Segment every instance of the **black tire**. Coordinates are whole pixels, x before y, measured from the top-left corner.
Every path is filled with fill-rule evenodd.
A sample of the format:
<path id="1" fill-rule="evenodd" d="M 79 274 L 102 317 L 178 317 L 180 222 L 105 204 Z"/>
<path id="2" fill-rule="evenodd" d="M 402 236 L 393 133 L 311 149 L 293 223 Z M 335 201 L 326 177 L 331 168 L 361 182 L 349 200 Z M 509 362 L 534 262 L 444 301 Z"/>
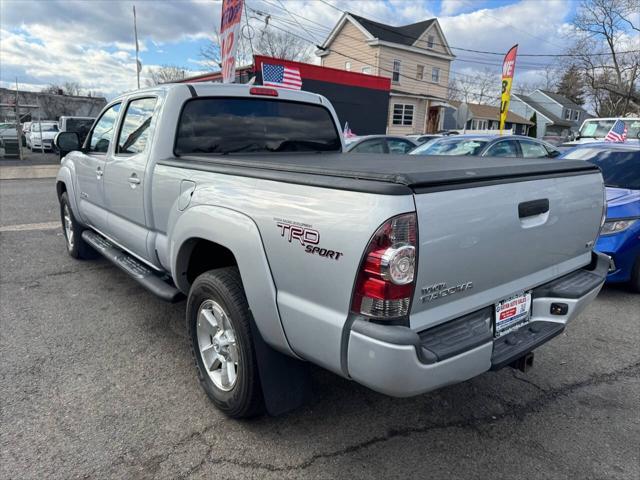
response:
<path id="1" fill-rule="evenodd" d="M 69 255 L 77 259 L 91 259 L 96 257 L 97 253 L 93 250 L 91 246 L 84 241 L 81 236 L 82 232 L 84 229 L 76 220 L 66 192 L 63 192 L 60 198 L 60 212 L 63 234 Z M 65 227 L 65 209 L 67 209 L 70 217 L 71 223 L 70 229 L 73 233 L 72 238 L 72 242 L 69 241 L 67 230 Z"/>
<path id="2" fill-rule="evenodd" d="M 630 287 L 633 292 L 640 293 L 640 255 L 636 260 L 632 272 L 630 282 Z"/>
<path id="3" fill-rule="evenodd" d="M 253 340 L 250 326 L 251 316 L 238 269 L 233 267 L 210 270 L 198 276 L 192 285 L 187 300 L 187 320 L 193 355 L 200 384 L 215 405 L 228 416 L 237 419 L 255 416 L 263 413 L 264 405 Z M 234 331 L 238 357 L 237 376 L 234 384 L 228 392 L 220 388 L 214 383 L 205 367 L 198 340 L 198 320 L 200 309 L 208 301 L 214 301 L 222 307 Z"/>

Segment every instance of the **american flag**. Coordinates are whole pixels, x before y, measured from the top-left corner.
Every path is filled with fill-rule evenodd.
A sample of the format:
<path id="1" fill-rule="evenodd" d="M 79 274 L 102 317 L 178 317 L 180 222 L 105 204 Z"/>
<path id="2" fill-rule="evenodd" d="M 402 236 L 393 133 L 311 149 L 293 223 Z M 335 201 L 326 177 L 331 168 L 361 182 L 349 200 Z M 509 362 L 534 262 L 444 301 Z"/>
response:
<path id="1" fill-rule="evenodd" d="M 299 90 L 301 89 L 302 83 L 299 69 L 295 67 L 291 67 L 280 65 L 267 64 L 263 63 L 262 68 L 263 85 Z"/>
<path id="2" fill-rule="evenodd" d="M 622 142 L 626 141 L 627 135 L 627 128 L 625 123 L 621 120 L 616 120 L 616 121 L 610 130 L 605 137 L 605 141 L 612 142 Z"/>

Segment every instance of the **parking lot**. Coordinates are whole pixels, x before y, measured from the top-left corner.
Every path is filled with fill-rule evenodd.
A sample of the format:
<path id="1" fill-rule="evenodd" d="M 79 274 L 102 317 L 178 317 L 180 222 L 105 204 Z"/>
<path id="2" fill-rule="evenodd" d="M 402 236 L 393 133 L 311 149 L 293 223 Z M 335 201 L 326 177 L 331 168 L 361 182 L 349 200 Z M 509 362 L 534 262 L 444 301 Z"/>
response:
<path id="1" fill-rule="evenodd" d="M 621 287 L 606 287 L 589 309 L 558 338 L 536 351 L 535 368 L 526 374 L 509 368 L 409 400 L 386 397 L 319 369 L 313 369 L 315 396 L 309 405 L 284 417 L 240 421 L 229 420 L 213 407 L 197 382 L 184 326 L 184 304 L 169 305 L 155 298 L 104 260 L 77 262 L 65 254 L 53 179 L 0 181 L 0 478 L 198 478 L 345 478 L 640 479 L 640 298 Z"/>

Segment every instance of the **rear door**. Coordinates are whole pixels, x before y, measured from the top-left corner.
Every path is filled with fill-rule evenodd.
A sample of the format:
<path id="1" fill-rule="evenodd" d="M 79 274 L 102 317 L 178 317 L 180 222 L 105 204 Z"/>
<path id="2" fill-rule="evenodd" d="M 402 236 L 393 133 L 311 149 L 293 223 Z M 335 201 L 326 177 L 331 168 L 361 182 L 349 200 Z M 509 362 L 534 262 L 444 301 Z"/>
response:
<path id="1" fill-rule="evenodd" d="M 509 139 L 507 140 L 501 140 L 494 143 L 487 147 L 481 156 L 498 157 L 520 157 L 521 154 L 517 140 Z"/>
<path id="2" fill-rule="evenodd" d="M 515 294 L 522 293 L 590 263 L 594 239 L 598 233 L 603 204 L 602 180 L 598 172 L 568 176 L 550 176 L 528 180 L 524 178 L 500 183 L 456 185 L 449 190 L 427 191 L 415 195 L 419 227 L 419 261 L 415 296 L 412 307 L 411 327 L 424 328 L 494 304 Z"/>
<path id="3" fill-rule="evenodd" d="M 148 229 L 146 225 L 145 206 L 145 171 L 149 154 L 148 149 L 157 98 L 153 96 L 130 99 L 123 114 L 117 140 L 114 144 L 114 153 L 106 166 L 104 178 L 105 202 L 108 212 L 108 231 L 110 236 L 124 247 L 144 259 L 149 259 L 146 245 Z"/>
<path id="4" fill-rule="evenodd" d="M 85 142 L 83 152 L 72 152 L 76 171 L 78 203 L 81 216 L 90 225 L 100 230 L 105 228 L 107 215 L 105 210 L 103 177 L 107 159 L 111 152 L 112 142 L 120 110 L 121 104 L 117 103 L 107 108 L 96 123 Z"/>

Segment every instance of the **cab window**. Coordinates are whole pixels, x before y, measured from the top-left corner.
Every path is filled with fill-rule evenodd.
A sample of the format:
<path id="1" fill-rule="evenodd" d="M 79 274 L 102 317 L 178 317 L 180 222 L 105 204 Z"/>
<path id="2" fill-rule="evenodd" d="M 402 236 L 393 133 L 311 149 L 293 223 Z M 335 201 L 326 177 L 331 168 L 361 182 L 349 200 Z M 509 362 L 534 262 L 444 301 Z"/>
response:
<path id="1" fill-rule="evenodd" d="M 155 98 L 144 98 L 132 100 L 128 105 L 120 131 L 116 153 L 121 155 L 132 154 L 137 154 L 144 151 L 149 137 L 150 127 L 157 99 Z"/>
<path id="2" fill-rule="evenodd" d="M 88 152 L 93 153 L 106 153 L 112 140 L 121 104 L 119 103 L 112 106 L 104 112 L 95 125 L 90 135 L 88 145 Z"/>

